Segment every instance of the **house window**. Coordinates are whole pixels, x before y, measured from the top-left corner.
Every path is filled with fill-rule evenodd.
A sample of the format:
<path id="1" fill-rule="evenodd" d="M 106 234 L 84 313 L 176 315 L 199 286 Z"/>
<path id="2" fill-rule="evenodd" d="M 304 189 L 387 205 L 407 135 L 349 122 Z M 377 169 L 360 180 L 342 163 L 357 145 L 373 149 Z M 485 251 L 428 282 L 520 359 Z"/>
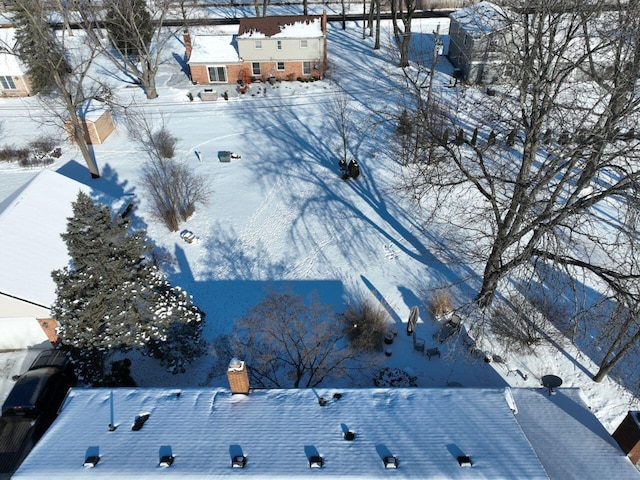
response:
<path id="1" fill-rule="evenodd" d="M 282 71 L 285 70 L 285 62 L 280 61 L 278 62 L 277 63 L 277 69 L 278 71 Z"/>
<path id="2" fill-rule="evenodd" d="M 282 50 L 282 42 L 281 40 L 277 40 L 277 50 Z"/>
<path id="3" fill-rule="evenodd" d="M 254 48 L 257 49 L 262 49 L 262 40 L 255 40 L 254 43 Z"/>
<path id="4" fill-rule="evenodd" d="M 13 90 L 17 89 L 15 84 L 11 76 L 0 76 L 0 84 L 4 90 Z"/>
<path id="5" fill-rule="evenodd" d="M 253 62 L 252 65 L 252 75 L 257 76 L 261 75 L 260 63 L 258 62 Z"/>
<path id="6" fill-rule="evenodd" d="M 218 66 L 216 67 L 208 67 L 209 79 L 210 83 L 227 83 L 226 67 L 222 66 Z"/>
<path id="7" fill-rule="evenodd" d="M 307 48 L 308 46 L 308 40 L 304 39 L 306 40 L 300 40 L 300 48 Z"/>
<path id="8" fill-rule="evenodd" d="M 310 61 L 304 61 L 303 64 L 303 75 L 311 75 L 312 72 L 311 63 Z"/>

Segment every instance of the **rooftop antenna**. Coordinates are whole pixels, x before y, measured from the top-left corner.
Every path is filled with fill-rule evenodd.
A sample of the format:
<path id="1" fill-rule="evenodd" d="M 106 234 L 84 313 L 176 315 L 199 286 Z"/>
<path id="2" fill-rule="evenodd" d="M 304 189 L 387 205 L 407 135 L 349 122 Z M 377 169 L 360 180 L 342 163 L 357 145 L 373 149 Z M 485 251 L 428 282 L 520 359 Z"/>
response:
<path id="1" fill-rule="evenodd" d="M 113 392 L 111 389 L 110 396 L 110 423 L 108 424 L 108 428 L 110 432 L 111 432 L 115 431 L 117 427 L 115 426 L 114 417 L 114 401 Z"/>

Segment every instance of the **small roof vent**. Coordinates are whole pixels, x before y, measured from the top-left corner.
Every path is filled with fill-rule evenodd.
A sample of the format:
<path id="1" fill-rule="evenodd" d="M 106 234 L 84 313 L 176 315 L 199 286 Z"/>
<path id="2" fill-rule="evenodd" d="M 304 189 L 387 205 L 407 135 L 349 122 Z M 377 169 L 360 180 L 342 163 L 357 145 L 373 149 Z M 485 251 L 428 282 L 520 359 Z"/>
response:
<path id="1" fill-rule="evenodd" d="M 319 397 L 321 398 L 318 400 L 319 405 L 321 406 L 325 406 L 327 404 L 327 400 L 323 397 Z"/>
<path id="2" fill-rule="evenodd" d="M 99 448 L 98 446 L 91 446 L 87 448 L 85 455 L 85 459 L 83 465 L 86 468 L 91 468 L 95 467 L 98 463 L 100 459 Z"/>
<path id="3" fill-rule="evenodd" d="M 83 466 L 87 468 L 91 468 L 95 467 L 98 463 L 100 459 L 99 455 L 86 456 Z"/>
<path id="4" fill-rule="evenodd" d="M 173 464 L 175 457 L 172 455 L 164 455 L 160 457 L 159 467 L 169 467 Z"/>
<path id="5" fill-rule="evenodd" d="M 232 467 L 235 468 L 244 468 L 246 463 L 246 457 L 243 455 L 237 455 L 232 458 Z"/>
<path id="6" fill-rule="evenodd" d="M 144 425 L 146 421 L 150 418 L 150 413 L 144 413 L 135 417 L 134 422 L 132 426 L 132 431 L 137 431 L 141 429 Z"/>
<path id="7" fill-rule="evenodd" d="M 470 457 L 466 455 L 462 455 L 457 457 L 458 462 L 461 467 L 471 467 L 472 465 L 472 461 Z"/>
<path id="8" fill-rule="evenodd" d="M 344 433 L 344 439 L 348 441 L 352 441 L 354 440 L 356 436 L 355 432 L 351 431 L 348 431 Z"/>
<path id="9" fill-rule="evenodd" d="M 314 455 L 309 457 L 309 467 L 312 468 L 322 468 L 323 466 L 323 457 L 322 457 L 318 455 Z"/>
<path id="10" fill-rule="evenodd" d="M 383 460 L 384 464 L 385 469 L 393 469 L 398 468 L 398 460 L 396 456 L 390 455 L 389 456 L 385 456 Z"/>

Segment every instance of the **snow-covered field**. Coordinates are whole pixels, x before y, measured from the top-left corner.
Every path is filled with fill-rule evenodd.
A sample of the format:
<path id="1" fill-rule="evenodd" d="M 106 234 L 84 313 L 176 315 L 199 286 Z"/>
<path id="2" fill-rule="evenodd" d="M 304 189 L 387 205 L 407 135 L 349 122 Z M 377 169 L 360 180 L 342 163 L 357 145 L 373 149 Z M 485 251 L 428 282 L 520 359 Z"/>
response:
<path id="1" fill-rule="evenodd" d="M 344 32 L 338 24 L 330 25 L 328 47 L 330 63 L 330 78 L 319 82 L 251 86 L 250 92 L 240 97 L 229 86 L 229 101 L 201 102 L 197 95 L 204 87 L 191 85 L 182 68 L 183 48 L 179 38 L 171 43 L 158 78 L 160 98 L 147 102 L 139 89 L 118 86 L 118 99 L 143 111 L 159 126 L 163 122 L 180 140 L 178 159 L 209 179 L 213 195 L 183 227 L 197 234 L 198 240 L 190 245 L 151 218 L 138 178 L 146 155 L 128 138 L 123 119 L 116 116 L 117 128 L 104 144 L 93 146 L 103 178 L 91 181 L 78 150 L 65 142 L 62 156 L 51 168 L 116 197 L 131 195 L 136 203 L 134 227 L 145 228 L 165 260 L 169 279 L 192 294 L 196 302 L 207 314 L 205 334 L 209 340 L 232 329 L 233 323 L 272 288 L 286 287 L 304 295 L 315 291 L 321 300 L 342 309 L 346 300 L 372 294 L 384 304 L 400 331 L 384 364 L 413 373 L 420 387 L 461 386 L 539 386 L 543 374 L 560 375 L 567 387 L 580 386 L 589 405 L 608 430 L 612 432 L 630 408 L 637 408 L 637 401 L 627 389 L 608 379 L 597 385 L 589 379 L 597 369 L 590 359 L 568 344 L 540 346 L 535 356 L 513 358 L 496 345 L 486 344 L 482 348 L 505 358 L 508 368 L 470 358 L 458 340 L 439 346 L 443 356 L 430 359 L 412 349 L 411 338 L 403 333 L 411 306 L 421 305 L 421 318 L 416 331 L 429 347 L 437 345 L 432 336 L 440 326 L 423 308 L 428 289 L 470 278 L 469 268 L 448 263 L 439 253 L 413 214 L 413 207 L 395 193 L 400 166 L 384 155 L 388 126 L 380 113 L 392 108 L 398 96 L 398 71 L 386 50 L 373 51 L 371 38 L 362 41 L 362 24 L 350 23 Z M 338 142 L 327 118 L 331 98 L 342 88 L 357 111 L 358 136 L 351 149 L 362 167 L 360 179 L 345 182 L 340 178 L 337 163 Z M 44 113 L 35 98 L 25 99 L 0 99 L 0 113 L 3 128 L 0 144 L 24 144 L 41 131 L 50 129 L 35 121 Z M 167 375 L 146 358 L 134 361 L 134 376 L 140 386 L 171 386 L 226 385 L 225 372 L 210 372 L 211 358 L 203 358 L 184 375 Z M 0 201 L 38 172 L 0 164 Z M 437 20 L 421 20 L 413 26 L 419 38 L 427 39 L 436 26 Z M 451 67 L 443 58 L 435 88 L 447 86 Z M 461 292 L 460 303 L 468 301 L 479 284 L 473 277 Z M 217 154 L 225 149 L 242 155 L 242 159 L 219 163 Z M 372 386 L 371 379 L 363 379 L 356 387 Z M 441 33 L 446 35 L 448 22 L 441 20 Z M 189 102 L 189 91 L 196 99 Z"/>

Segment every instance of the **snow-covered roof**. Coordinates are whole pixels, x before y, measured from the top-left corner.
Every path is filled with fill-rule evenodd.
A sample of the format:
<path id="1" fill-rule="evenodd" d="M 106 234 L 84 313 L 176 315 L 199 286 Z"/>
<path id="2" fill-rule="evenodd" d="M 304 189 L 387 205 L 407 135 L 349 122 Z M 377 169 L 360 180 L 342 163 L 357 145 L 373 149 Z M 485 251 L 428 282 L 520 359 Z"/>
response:
<path id="1" fill-rule="evenodd" d="M 26 72 L 24 67 L 16 55 L 10 53 L 13 49 L 15 45 L 15 28 L 0 27 L 0 76 L 22 76 Z"/>
<path id="2" fill-rule="evenodd" d="M 237 63 L 241 62 L 238 53 L 234 35 L 199 35 L 194 37 L 192 44 L 192 49 L 188 64 L 209 63 Z"/>
<path id="3" fill-rule="evenodd" d="M 42 306 L 50 306 L 55 299 L 55 286 L 50 272 L 68 265 L 68 252 L 60 234 L 67 230 L 67 218 L 72 216 L 72 204 L 76 199 L 80 190 L 92 196 L 92 188 L 53 171 L 44 169 L 28 183 L 0 204 L 0 263 L 2 270 L 0 277 L 0 292 Z"/>
<path id="4" fill-rule="evenodd" d="M 580 480 L 588 478 L 601 479 L 607 478 L 619 480 L 640 478 L 640 474 L 632 464 L 603 426 L 585 405 L 580 389 L 558 389 L 553 396 L 543 389 L 513 389 L 512 394 L 518 409 L 517 420 L 533 447 L 550 477 L 556 479 L 571 479 Z"/>
<path id="5" fill-rule="evenodd" d="M 487 1 L 483 1 L 473 5 L 460 9 L 450 14 L 450 18 L 454 20 L 470 35 L 474 37 L 481 37 L 503 29 L 509 25 L 508 17 L 505 11 L 493 3 Z"/>
<path id="6" fill-rule="evenodd" d="M 318 16 L 273 16 L 271 17 L 260 17 L 242 18 L 239 23 L 238 38 L 263 38 L 267 37 L 276 38 L 323 38 L 322 19 Z"/>
<path id="7" fill-rule="evenodd" d="M 0 318 L 0 350 L 12 350 L 37 347 L 42 348 L 52 347 L 48 337 L 38 322 L 35 317 L 19 318 Z"/>
<path id="8" fill-rule="evenodd" d="M 231 475 L 259 478 L 370 478 L 529 479 L 556 478 L 592 478 L 589 464 L 597 459 L 618 480 L 630 478 L 635 469 L 620 450 L 604 437 L 604 430 L 574 392 L 548 397 L 543 389 L 524 390 L 461 388 L 419 389 L 340 389 L 254 390 L 248 395 L 233 395 L 226 389 L 72 389 L 58 419 L 32 451 L 13 478 L 20 479 L 91 478 L 218 478 Z M 571 455 L 583 446 L 604 447 L 601 453 L 580 463 Z M 101 458 L 93 469 L 82 466 L 86 455 L 96 454 Z M 246 468 L 231 468 L 231 457 L 245 455 Z M 140 430 L 131 431 L 136 417 L 149 413 L 149 417 Z M 323 457 L 323 468 L 309 468 L 309 457 L 316 455 Z M 396 456 L 398 470 L 384 468 L 383 457 Z M 159 466 L 160 455 L 174 455 L 174 463 L 168 468 Z M 457 457 L 470 456 L 472 467 L 461 467 Z M 513 393 L 518 413 L 514 414 L 508 392 Z M 347 430 L 356 433 L 352 442 L 343 437 Z M 327 399 L 326 405 L 320 406 L 319 398 Z M 533 451 L 546 441 L 547 447 Z M 109 432 L 110 422 L 118 428 Z M 566 464 L 553 470 L 554 463 Z M 552 426 L 558 434 L 549 435 Z"/>

